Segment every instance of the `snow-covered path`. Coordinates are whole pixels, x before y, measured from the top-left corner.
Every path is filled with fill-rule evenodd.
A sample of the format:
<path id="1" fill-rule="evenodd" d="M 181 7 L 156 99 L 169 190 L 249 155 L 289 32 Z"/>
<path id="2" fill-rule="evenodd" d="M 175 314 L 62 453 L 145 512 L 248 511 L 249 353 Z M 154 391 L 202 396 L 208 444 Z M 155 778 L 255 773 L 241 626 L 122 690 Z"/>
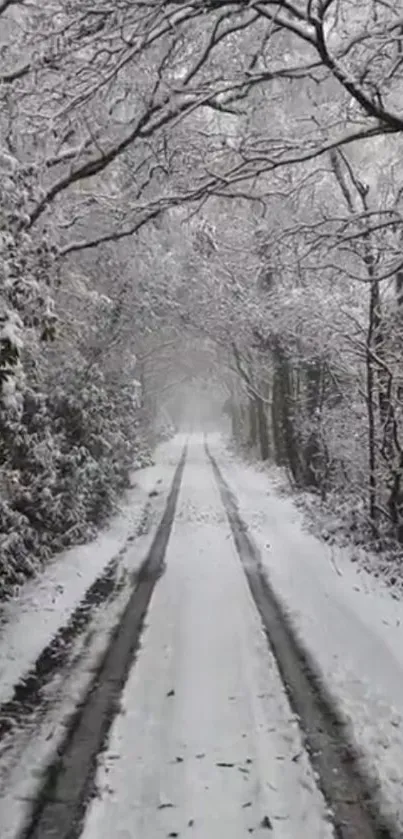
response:
<path id="1" fill-rule="evenodd" d="M 331 839 L 334 825 L 342 839 L 392 838 L 403 825 L 402 797 L 403 763 L 402 719 L 403 659 L 399 645 L 403 623 L 403 605 L 392 600 L 339 556 L 331 563 L 326 546 L 306 533 L 292 500 L 278 497 L 268 474 L 229 456 L 220 439 L 211 437 L 206 451 L 203 436 L 190 438 L 186 459 L 185 438 L 179 437 L 158 453 L 162 461 L 141 477 L 142 493 L 136 492 L 135 517 L 139 519 L 139 498 L 147 498 L 148 526 L 132 533 L 124 524 L 125 542 L 116 555 L 119 578 L 105 578 L 102 601 L 88 601 L 88 621 L 65 649 L 65 632 L 77 610 L 75 595 L 104 563 L 109 553 L 94 555 L 92 571 L 81 566 L 103 539 L 79 549 L 74 573 L 63 577 L 66 614 L 51 601 L 51 623 L 42 620 L 45 605 L 53 599 L 54 577 L 65 575 L 62 558 L 31 587 L 44 593 L 33 605 L 23 592 L 21 618 L 15 603 L 3 628 L 3 639 L 14 639 L 10 659 L 6 643 L 0 649 L 6 699 L 17 677 L 17 701 L 3 705 L 0 734 L 0 834 L 3 839 L 79 839 L 157 839 L 180 836 L 215 839 L 273 835 L 277 839 Z M 352 730 L 368 767 L 377 769 L 381 800 L 359 763 L 343 719 L 351 717 Z M 24 650 L 24 633 L 33 632 L 39 621 L 38 635 Z M 385 799 L 392 818 L 383 821 Z M 51 670 L 43 655 L 49 647 Z M 315 678 L 315 669 L 323 675 L 323 685 Z M 53 624 L 59 628 L 56 637 L 49 633 Z M 298 639 L 313 660 L 312 667 Z"/>
<path id="2" fill-rule="evenodd" d="M 154 590 L 139 656 L 126 685 L 122 699 L 122 711 L 111 728 L 108 750 L 102 755 L 97 776 L 99 795 L 90 805 L 83 839 L 130 839 L 136 837 L 192 836 L 196 839 L 242 839 L 249 834 L 265 836 L 273 828 L 276 839 L 296 837 L 331 837 L 332 829 L 326 816 L 326 807 L 301 744 L 300 731 L 289 706 L 274 658 L 271 654 L 233 542 L 214 476 L 200 440 L 191 442 L 166 560 L 167 569 Z"/>

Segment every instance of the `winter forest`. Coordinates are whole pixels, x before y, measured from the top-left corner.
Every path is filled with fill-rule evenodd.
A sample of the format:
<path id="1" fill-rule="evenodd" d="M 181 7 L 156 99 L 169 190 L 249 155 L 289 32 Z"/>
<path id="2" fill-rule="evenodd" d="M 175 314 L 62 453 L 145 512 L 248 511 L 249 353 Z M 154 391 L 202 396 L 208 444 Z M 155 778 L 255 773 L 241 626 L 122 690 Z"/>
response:
<path id="1" fill-rule="evenodd" d="M 396 555 L 403 544 L 403 109 L 403 5 L 397 0 L 33 0 L 0 0 L 0 582 L 5 594 L 60 549 L 87 539 L 114 509 L 134 467 L 147 463 L 156 439 L 176 425 L 187 389 L 208 393 L 210 402 L 225 416 L 236 445 L 283 469 L 295 489 L 313 492 L 322 508 L 334 511 L 349 538 Z"/>

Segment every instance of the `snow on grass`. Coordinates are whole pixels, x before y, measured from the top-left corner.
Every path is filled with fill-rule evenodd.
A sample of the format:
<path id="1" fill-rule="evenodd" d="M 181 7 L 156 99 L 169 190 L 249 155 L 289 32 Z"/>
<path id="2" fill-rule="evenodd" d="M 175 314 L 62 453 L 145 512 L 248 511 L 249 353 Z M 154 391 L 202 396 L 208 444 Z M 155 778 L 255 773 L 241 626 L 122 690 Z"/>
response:
<path id="1" fill-rule="evenodd" d="M 108 529 L 102 531 L 93 542 L 72 548 L 59 554 L 52 563 L 46 565 L 38 577 L 26 583 L 15 598 L 4 605 L 1 610 L 0 643 L 0 704 L 11 698 L 14 685 L 32 666 L 43 649 L 51 640 L 60 627 L 65 624 L 91 584 L 102 572 L 111 559 L 123 549 L 129 537 L 135 533 L 141 521 L 144 508 L 150 492 L 156 488 L 164 497 L 169 489 L 175 466 L 181 454 L 182 440 L 176 439 L 160 446 L 155 455 L 156 465 L 134 473 L 133 478 L 134 487 L 127 492 L 120 511 L 112 520 Z M 144 557 L 140 552 L 137 557 L 138 565 Z"/>
<path id="2" fill-rule="evenodd" d="M 263 563 L 274 589 L 282 601 L 304 645 L 311 653 L 345 716 L 352 724 L 356 741 L 365 761 L 378 780 L 391 813 L 397 815 L 400 827 L 403 828 L 403 603 L 396 600 L 391 591 L 383 582 L 357 566 L 353 560 L 357 549 L 331 547 L 306 531 L 303 515 L 291 498 L 280 494 L 268 470 L 260 466 L 248 465 L 226 452 L 222 441 L 215 437 L 211 446 L 225 477 L 238 500 L 240 512 L 261 551 Z"/>

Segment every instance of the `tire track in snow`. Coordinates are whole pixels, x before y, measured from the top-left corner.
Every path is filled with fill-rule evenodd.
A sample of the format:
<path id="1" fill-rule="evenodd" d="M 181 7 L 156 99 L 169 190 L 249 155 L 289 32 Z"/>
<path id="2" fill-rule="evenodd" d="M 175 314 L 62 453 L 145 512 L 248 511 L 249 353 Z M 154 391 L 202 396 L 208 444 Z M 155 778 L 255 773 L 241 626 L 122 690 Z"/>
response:
<path id="1" fill-rule="evenodd" d="M 0 704 L 0 757 L 8 749 L 10 744 L 3 741 L 12 739 L 20 733 L 22 726 L 43 716 L 52 700 L 46 693 L 46 688 L 61 671 L 71 666 L 71 660 L 78 637 L 83 635 L 90 625 L 94 615 L 94 610 L 101 606 L 106 607 L 120 592 L 126 581 L 121 575 L 120 561 L 135 540 L 146 533 L 149 526 L 151 504 L 149 499 L 144 507 L 140 521 L 135 531 L 129 535 L 123 547 L 108 563 L 91 584 L 65 624 L 61 626 L 49 642 L 43 649 L 31 668 L 15 683 L 12 696 L 7 700 Z M 136 583 L 136 572 L 134 572 L 131 585 Z"/>
<path id="2" fill-rule="evenodd" d="M 28 822 L 21 834 L 21 839 L 75 839 L 79 835 L 96 768 L 96 758 L 103 746 L 113 719 L 119 708 L 119 699 L 138 647 L 144 620 L 155 585 L 164 568 L 164 558 L 172 527 L 185 464 L 187 451 L 186 446 L 175 472 L 165 510 L 148 553 L 137 575 L 136 585 L 106 652 L 103 656 L 85 698 L 75 712 L 63 742 L 59 747 L 54 760 L 45 772 L 39 792 Z"/>
<path id="3" fill-rule="evenodd" d="M 305 739 L 305 744 L 324 796 L 332 810 L 336 835 L 341 839 L 397 839 L 399 833 L 382 814 L 377 788 L 361 769 L 352 737 L 345 722 L 337 709 L 336 704 L 324 685 L 309 654 L 296 636 L 283 607 L 262 568 L 260 553 L 239 513 L 237 502 L 206 442 L 205 449 L 213 469 L 227 515 L 234 540 L 254 600 L 261 617 L 271 649 L 274 655 L 293 710 L 298 714 Z"/>
<path id="4" fill-rule="evenodd" d="M 18 729 L 28 718 L 43 711 L 47 704 L 47 700 L 44 695 L 44 690 L 59 671 L 68 664 L 77 636 L 85 631 L 91 620 L 94 608 L 107 603 L 118 591 L 118 577 L 119 557 L 114 557 L 107 565 L 102 574 L 98 576 L 74 611 L 66 624 L 60 628 L 51 641 L 42 651 L 32 668 L 15 685 L 12 698 L 0 706 L 0 743 L 7 734 L 12 734 L 14 729 Z"/>

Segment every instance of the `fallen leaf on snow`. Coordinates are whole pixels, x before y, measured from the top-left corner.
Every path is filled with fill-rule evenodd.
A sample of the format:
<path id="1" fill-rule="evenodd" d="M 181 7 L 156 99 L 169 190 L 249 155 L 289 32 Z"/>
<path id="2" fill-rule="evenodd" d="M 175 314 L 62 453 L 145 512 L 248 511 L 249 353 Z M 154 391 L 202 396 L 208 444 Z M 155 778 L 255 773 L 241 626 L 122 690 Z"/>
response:
<path id="1" fill-rule="evenodd" d="M 262 820 L 260 824 L 261 827 L 264 828 L 271 830 L 273 830 L 273 826 L 269 816 L 265 815 Z"/>

